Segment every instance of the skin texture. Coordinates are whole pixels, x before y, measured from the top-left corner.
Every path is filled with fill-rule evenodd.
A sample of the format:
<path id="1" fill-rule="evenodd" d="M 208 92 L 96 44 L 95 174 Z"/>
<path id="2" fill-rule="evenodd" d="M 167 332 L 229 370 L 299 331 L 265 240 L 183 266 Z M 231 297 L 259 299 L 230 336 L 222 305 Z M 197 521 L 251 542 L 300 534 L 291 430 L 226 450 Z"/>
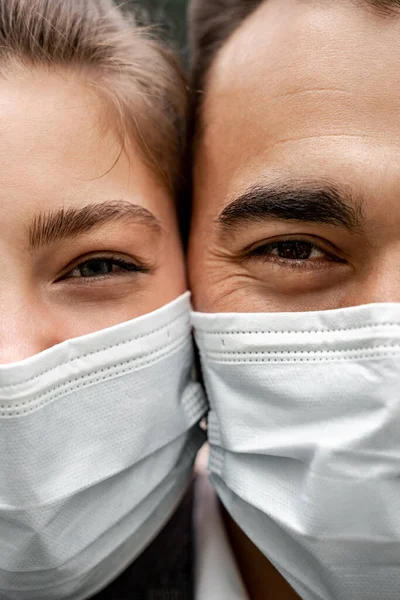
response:
<path id="1" fill-rule="evenodd" d="M 208 77 L 194 165 L 194 208 L 189 257 L 189 272 L 196 310 L 204 312 L 270 312 L 320 310 L 370 303 L 400 301 L 400 184 L 398 163 L 400 144 L 400 18 L 376 14 L 356 3 L 341 1 L 268 0 L 247 19 L 223 47 L 214 62 Z M 226 516 L 227 529 L 251 599 L 290 599 L 298 597 L 231 520 Z M 307 195 L 326 188 L 339 189 L 354 219 L 352 228 L 336 222 L 313 222 L 316 207 L 307 210 Z M 228 205 L 247 190 L 266 190 L 251 201 L 253 218 L 257 207 L 271 201 L 271 190 L 293 190 L 285 196 L 286 218 L 279 217 L 281 193 L 272 215 L 260 209 L 257 218 L 243 219 L 243 210 L 224 222 Z M 303 218 L 290 218 L 290 202 L 297 203 L 295 189 L 307 190 L 299 195 Z M 303 244 L 301 258 L 294 250 L 299 241 Z M 320 195 L 320 206 L 324 206 L 324 197 Z"/>
<path id="2" fill-rule="evenodd" d="M 83 335 L 139 316 L 159 308 L 182 294 L 186 288 L 183 260 L 173 202 L 169 193 L 145 164 L 139 151 L 131 146 L 122 153 L 116 125 L 104 104 L 76 75 L 68 74 L 32 72 L 11 74 L 0 81 L 0 215 L 0 363 L 9 363 L 27 358 L 67 339 Z M 113 217 L 96 224 L 96 215 L 89 224 L 90 207 L 96 205 L 95 215 L 109 204 Z M 48 235 L 51 228 L 43 226 L 50 216 L 61 211 L 57 221 L 65 236 Z M 71 215 L 84 207 L 87 213 L 80 213 L 81 231 L 71 235 Z M 131 270 L 113 263 L 114 259 L 128 263 Z"/>
<path id="3" fill-rule="evenodd" d="M 197 310 L 209 312 L 243 312 L 322 310 L 380 301 L 400 301 L 400 219 L 398 158 L 400 147 L 400 47 L 395 43 L 400 33 L 400 18 L 382 17 L 348 2 L 321 2 L 293 0 L 269 0 L 247 19 L 222 49 L 211 69 L 205 95 L 202 129 L 195 158 L 194 210 L 189 260 L 191 285 Z M 280 187 L 294 181 L 296 185 L 344 187 L 353 196 L 352 207 L 363 212 L 359 229 L 350 231 L 341 226 L 272 219 L 265 219 L 228 229 L 221 238 L 217 218 L 230 202 L 252 186 Z M 304 240 L 316 245 L 311 260 L 281 260 L 272 252 L 253 258 L 245 256 L 246 250 L 288 239 Z M 339 260 L 327 260 L 326 253 Z"/>

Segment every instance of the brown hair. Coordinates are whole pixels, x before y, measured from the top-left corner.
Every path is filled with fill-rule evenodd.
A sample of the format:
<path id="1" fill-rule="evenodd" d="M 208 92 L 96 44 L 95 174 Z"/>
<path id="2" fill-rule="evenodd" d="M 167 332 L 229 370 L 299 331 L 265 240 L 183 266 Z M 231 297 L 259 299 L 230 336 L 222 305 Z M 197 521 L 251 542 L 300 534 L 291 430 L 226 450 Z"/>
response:
<path id="1" fill-rule="evenodd" d="M 0 0 L 0 74 L 15 67 L 40 67 L 48 69 L 66 68 L 79 70 L 87 80 L 107 101 L 118 117 L 118 126 L 121 137 L 139 145 L 145 158 L 172 190 L 176 188 L 180 174 L 187 113 L 188 91 L 185 78 L 172 52 L 152 35 L 149 30 L 137 27 L 133 19 L 113 4 L 112 0 Z"/>

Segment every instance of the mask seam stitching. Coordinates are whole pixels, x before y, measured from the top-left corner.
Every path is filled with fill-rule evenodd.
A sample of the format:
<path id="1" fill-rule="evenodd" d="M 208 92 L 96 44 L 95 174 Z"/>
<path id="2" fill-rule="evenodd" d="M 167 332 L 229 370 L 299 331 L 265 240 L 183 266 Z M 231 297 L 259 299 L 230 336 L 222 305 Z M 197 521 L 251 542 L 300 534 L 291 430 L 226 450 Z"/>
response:
<path id="1" fill-rule="evenodd" d="M 242 363 L 239 358 L 230 360 L 227 358 L 218 360 L 216 357 L 214 361 L 218 364 L 245 364 L 254 363 L 258 364 L 267 363 L 280 363 L 278 362 L 287 363 L 300 363 L 302 362 L 307 363 L 330 362 L 337 362 L 347 360 L 359 360 L 363 359 L 368 360 L 378 358 L 389 358 L 393 357 L 393 353 L 379 353 L 375 354 L 364 354 L 344 356 L 328 356 L 325 358 L 321 357 L 317 358 L 289 358 L 288 356 L 286 360 L 284 356 L 280 358 L 268 358 L 264 359 L 260 358 L 251 360 L 250 356 L 247 361 Z M 246 357 L 242 357 L 243 361 Z"/>
<path id="2" fill-rule="evenodd" d="M 364 348 L 360 347 L 339 349 L 313 350 L 286 350 L 288 351 L 278 350 L 274 351 L 270 350 L 260 351 L 255 351 L 247 350 L 249 351 L 211 350 L 205 352 L 206 356 L 246 356 L 259 356 L 263 355 L 272 356 L 286 356 L 307 355 L 316 356 L 325 354 L 334 355 L 346 354 L 354 352 L 365 353 L 376 352 L 380 350 L 388 350 L 390 349 L 400 351 L 400 344 L 387 344 L 385 345 L 378 345 L 372 348 Z"/>
<path id="3" fill-rule="evenodd" d="M 32 377 L 17 383 L 9 384 L 5 384 L 0 386 L 1 389 L 7 389 L 25 385 L 25 384 L 33 382 L 45 374 L 48 374 L 62 367 L 72 364 L 77 361 L 96 355 L 105 351 L 108 351 L 125 345 L 142 338 L 159 332 L 169 327 L 179 320 L 182 315 L 181 315 L 169 323 L 148 333 L 133 337 L 113 345 L 105 346 L 100 349 L 80 355 L 67 361 L 60 363 L 48 370 L 44 370 Z"/>
<path id="4" fill-rule="evenodd" d="M 0 405 L 0 417 L 4 417 L 19 416 L 30 413 L 48 404 L 61 397 L 79 389 L 88 387 L 93 384 L 92 378 L 100 373 L 108 372 L 108 374 L 103 376 L 95 381 L 94 384 L 111 379 L 113 375 L 120 376 L 128 372 L 132 372 L 132 368 L 138 359 L 129 359 L 127 360 L 110 366 L 84 375 L 59 385 L 51 388 L 45 392 L 47 398 L 25 410 L 19 412 L 22 407 L 28 407 L 33 404 L 32 400 L 20 404 L 6 405 Z M 149 361 L 141 362 L 140 367 L 148 366 L 163 359 L 168 355 L 171 349 L 178 351 L 186 346 L 187 338 L 183 337 L 184 343 L 168 346 L 162 354 L 159 350 L 150 353 L 142 355 L 142 359 L 158 353 L 160 354 Z M 130 365 L 123 369 L 118 368 L 124 365 Z M 56 390 L 62 390 L 54 395 L 53 394 Z M 84 380 L 90 379 L 88 382 Z M 113 369 L 116 372 L 112 373 Z"/>
<path id="5" fill-rule="evenodd" d="M 381 323 L 379 324 L 374 324 L 362 326 L 357 326 L 345 328 L 330 329 L 320 328 L 322 329 L 300 330 L 262 330 L 264 329 L 251 330 L 217 331 L 195 327 L 195 331 L 208 335 L 246 335 L 283 334 L 295 334 L 330 333 L 349 331 L 355 331 L 382 328 L 400 328 L 400 323 Z"/>

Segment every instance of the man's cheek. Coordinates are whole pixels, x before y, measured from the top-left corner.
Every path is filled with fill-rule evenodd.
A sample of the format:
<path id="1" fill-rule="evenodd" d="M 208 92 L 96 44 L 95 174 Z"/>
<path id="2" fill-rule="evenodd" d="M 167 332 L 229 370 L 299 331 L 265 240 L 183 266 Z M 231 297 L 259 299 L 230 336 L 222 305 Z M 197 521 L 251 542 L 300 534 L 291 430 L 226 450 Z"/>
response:
<path id="1" fill-rule="evenodd" d="M 196 310 L 203 312 L 252 312 L 265 310 L 265 295 L 262 284 L 254 274 L 250 273 L 246 267 L 237 263 L 230 258 L 209 254 L 202 264 L 193 264 L 190 274 L 193 302 Z"/>

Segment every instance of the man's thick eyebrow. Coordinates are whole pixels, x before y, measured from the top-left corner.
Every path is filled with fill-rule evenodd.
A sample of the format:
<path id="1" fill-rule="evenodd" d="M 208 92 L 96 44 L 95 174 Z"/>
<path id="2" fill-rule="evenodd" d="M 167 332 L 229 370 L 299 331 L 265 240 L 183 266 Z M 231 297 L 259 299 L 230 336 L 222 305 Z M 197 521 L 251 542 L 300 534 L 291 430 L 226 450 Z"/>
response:
<path id="1" fill-rule="evenodd" d="M 126 201 L 108 201 L 90 204 L 79 208 L 71 207 L 63 208 L 53 211 L 36 215 L 27 227 L 30 250 L 34 250 L 62 239 L 73 238 L 109 223 L 121 221 L 144 225 L 158 233 L 161 231 L 161 226 L 157 218 L 149 211 L 143 207 Z"/>
<path id="2" fill-rule="evenodd" d="M 354 197 L 350 189 L 345 187 L 339 188 L 329 185 L 303 185 L 283 185 L 265 186 L 257 185 L 250 188 L 224 208 L 217 220 L 223 235 L 248 224 L 266 220 L 278 220 L 304 222 L 339 226 L 358 233 L 362 227 L 362 213 L 360 200 Z"/>

